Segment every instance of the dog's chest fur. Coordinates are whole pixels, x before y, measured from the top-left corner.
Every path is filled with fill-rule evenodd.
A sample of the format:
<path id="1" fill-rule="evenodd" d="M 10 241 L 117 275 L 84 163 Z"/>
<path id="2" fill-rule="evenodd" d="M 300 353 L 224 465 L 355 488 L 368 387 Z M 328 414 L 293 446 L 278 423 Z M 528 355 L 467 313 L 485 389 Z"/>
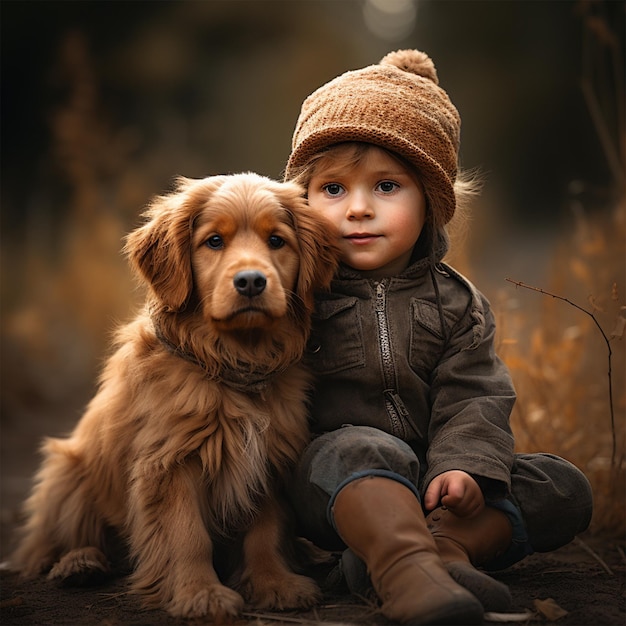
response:
<path id="1" fill-rule="evenodd" d="M 200 460 L 213 523 L 222 528 L 232 528 L 246 523 L 255 513 L 261 501 L 272 493 L 273 486 L 297 460 L 299 454 L 308 441 L 308 428 L 304 393 L 298 390 L 303 388 L 304 373 L 299 366 L 295 366 L 270 383 L 263 393 L 247 393 L 219 383 L 219 403 L 211 414 L 206 415 L 203 427 L 199 429 L 193 428 L 190 435 L 198 438 L 196 453 Z M 215 396 L 215 391 L 209 391 L 211 396 Z M 206 383 L 211 386 L 218 383 Z"/>

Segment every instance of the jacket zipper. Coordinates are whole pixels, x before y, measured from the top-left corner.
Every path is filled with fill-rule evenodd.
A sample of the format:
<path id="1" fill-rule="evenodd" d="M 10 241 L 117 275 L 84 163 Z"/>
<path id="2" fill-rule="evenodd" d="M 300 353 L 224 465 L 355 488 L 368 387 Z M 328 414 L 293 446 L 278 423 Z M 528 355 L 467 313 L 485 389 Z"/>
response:
<path id="1" fill-rule="evenodd" d="M 383 375 L 385 390 L 384 389 L 385 404 L 393 435 L 405 440 L 406 434 L 401 414 L 407 412 L 395 389 L 395 369 L 391 345 L 386 305 L 386 283 L 383 281 L 376 284 L 376 302 L 375 307 Z"/>

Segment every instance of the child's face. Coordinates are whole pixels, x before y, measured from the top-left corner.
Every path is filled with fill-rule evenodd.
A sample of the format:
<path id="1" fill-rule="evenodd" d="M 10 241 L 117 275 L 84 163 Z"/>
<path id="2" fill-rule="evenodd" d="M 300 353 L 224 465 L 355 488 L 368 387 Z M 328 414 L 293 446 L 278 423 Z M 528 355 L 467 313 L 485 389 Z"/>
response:
<path id="1" fill-rule="evenodd" d="M 308 199 L 311 207 L 324 213 L 339 228 L 342 262 L 372 278 L 379 278 L 399 273 L 407 267 L 415 244 L 424 226 L 426 214 L 426 201 L 423 189 L 416 176 L 400 162 L 373 145 L 358 163 L 350 167 L 338 162 L 324 169 L 320 168 L 314 172 L 308 187 Z"/>

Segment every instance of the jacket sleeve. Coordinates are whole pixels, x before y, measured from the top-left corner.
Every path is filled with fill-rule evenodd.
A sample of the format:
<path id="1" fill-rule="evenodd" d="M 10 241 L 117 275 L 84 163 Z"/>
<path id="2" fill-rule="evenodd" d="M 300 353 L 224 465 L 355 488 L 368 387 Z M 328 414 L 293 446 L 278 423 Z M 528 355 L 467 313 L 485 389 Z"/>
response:
<path id="1" fill-rule="evenodd" d="M 463 470 L 475 477 L 486 497 L 501 497 L 510 491 L 510 473 L 514 456 L 514 441 L 509 422 L 510 413 L 515 401 L 515 393 L 508 369 L 496 354 L 494 346 L 495 322 L 488 301 L 479 292 L 474 292 L 473 297 L 464 314 L 451 330 L 447 346 L 433 374 L 431 382 L 431 419 L 428 432 L 427 471 L 424 480 L 425 488 L 435 476 L 450 470 Z"/>

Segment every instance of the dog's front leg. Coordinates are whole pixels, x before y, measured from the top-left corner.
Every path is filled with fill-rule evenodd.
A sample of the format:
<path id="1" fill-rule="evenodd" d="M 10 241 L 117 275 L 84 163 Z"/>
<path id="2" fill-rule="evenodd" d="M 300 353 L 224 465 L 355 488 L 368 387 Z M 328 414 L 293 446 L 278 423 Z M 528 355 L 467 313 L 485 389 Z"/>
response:
<path id="1" fill-rule="evenodd" d="M 213 546 L 204 522 L 200 496 L 202 485 L 200 463 L 188 462 L 167 468 L 143 465 L 133 473 L 130 494 L 130 534 L 131 548 L 136 566 L 132 579 L 134 589 L 143 594 L 148 605 L 164 607 L 171 615 L 183 617 L 208 617 L 219 623 L 237 617 L 243 606 L 243 599 L 237 592 L 221 584 L 212 564 Z"/>
<path id="2" fill-rule="evenodd" d="M 244 539 L 244 556 L 245 566 L 241 579 L 240 588 L 244 596 L 254 607 L 279 609 L 298 608 L 307 608 L 319 601 L 321 594 L 317 584 L 310 578 L 294 573 L 288 566 L 283 553 L 285 537 L 285 514 L 278 499 L 273 498 L 267 500 Z"/>

